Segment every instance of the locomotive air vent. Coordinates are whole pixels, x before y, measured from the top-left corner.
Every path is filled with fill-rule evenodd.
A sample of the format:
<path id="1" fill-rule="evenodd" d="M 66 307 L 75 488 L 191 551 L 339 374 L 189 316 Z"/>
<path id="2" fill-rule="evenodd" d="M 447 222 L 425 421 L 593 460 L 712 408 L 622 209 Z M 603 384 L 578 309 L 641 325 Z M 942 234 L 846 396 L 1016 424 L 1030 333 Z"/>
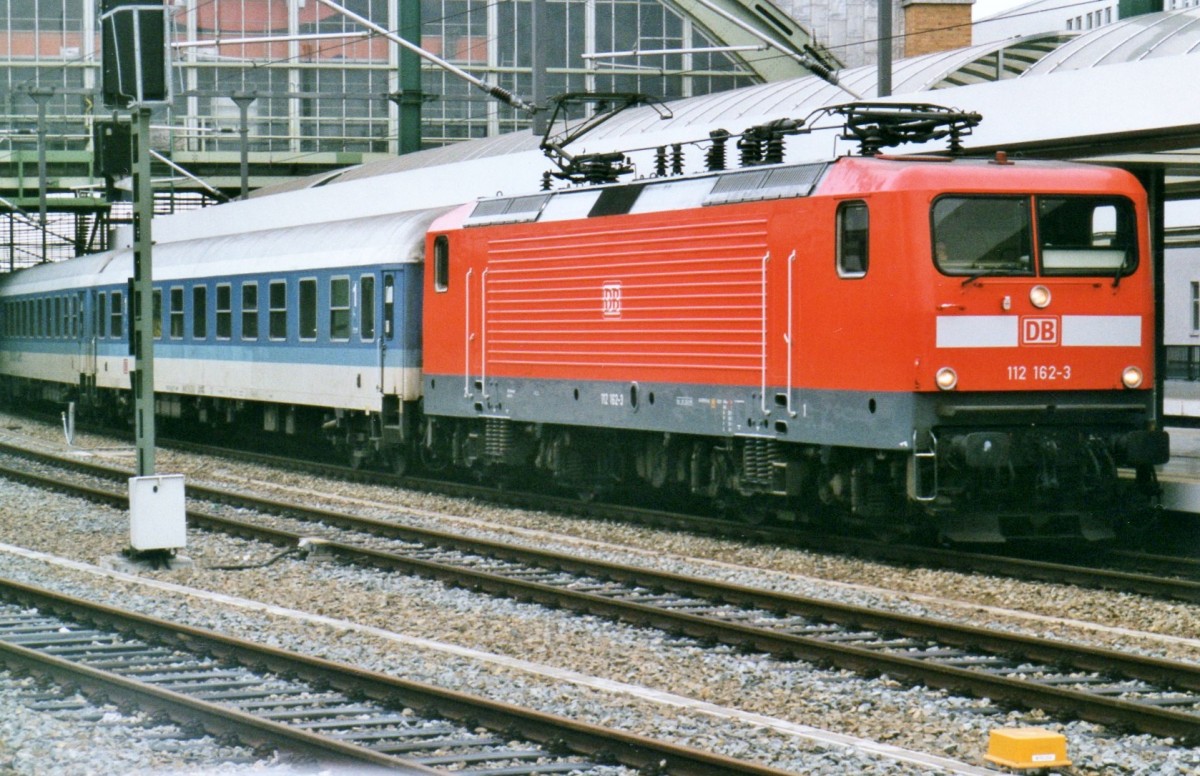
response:
<path id="1" fill-rule="evenodd" d="M 464 226 L 476 226 L 488 224 L 528 222 L 536 220 L 545 204 L 550 198 L 550 193 L 517 197 L 493 199 L 480 201 L 470 215 L 464 222 Z"/>
<path id="2" fill-rule="evenodd" d="M 742 171 L 721 175 L 703 204 L 710 205 L 779 198 L 808 196 L 826 167 L 824 163 Z"/>

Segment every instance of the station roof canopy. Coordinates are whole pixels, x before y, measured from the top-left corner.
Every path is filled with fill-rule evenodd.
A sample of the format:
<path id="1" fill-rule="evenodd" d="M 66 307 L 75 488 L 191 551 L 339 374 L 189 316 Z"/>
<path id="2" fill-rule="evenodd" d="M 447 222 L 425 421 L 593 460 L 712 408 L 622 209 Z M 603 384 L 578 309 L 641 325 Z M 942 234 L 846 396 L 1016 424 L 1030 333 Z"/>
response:
<path id="1" fill-rule="evenodd" d="M 727 46 L 741 48 L 735 55 L 766 82 L 803 76 L 815 70 L 837 70 L 841 64 L 832 53 L 820 46 L 807 30 L 768 0 L 664 0 L 667 4 L 704 29 L 713 40 L 720 41 Z"/>
<path id="2" fill-rule="evenodd" d="M 1167 198 L 1200 197 L 1200 8 L 1134 17 L 1087 33 L 1033 35 L 895 62 L 891 101 L 932 103 L 982 114 L 983 122 L 963 141 L 967 154 L 989 155 L 1003 149 L 1013 157 L 1078 159 L 1136 167 L 1156 167 L 1166 171 Z M 536 187 L 540 174 L 551 166 L 538 149 L 540 138 L 525 131 L 423 151 L 259 191 L 258 200 L 274 199 L 265 195 L 329 185 L 343 187 L 336 206 L 346 208 L 345 218 L 372 214 L 383 208 L 432 207 Z M 877 74 L 874 66 L 842 70 L 838 86 L 812 75 L 667 103 L 669 118 L 649 107 L 631 108 L 579 139 L 577 152 L 623 152 L 679 143 L 705 146 L 711 130 L 724 129 L 734 133 L 781 118 L 805 118 L 821 107 L 874 98 Z M 788 137 L 787 161 L 822 159 L 853 151 L 827 132 Z M 942 152 L 943 145 L 923 147 L 905 146 L 896 153 Z M 696 168 L 702 155 L 692 152 L 688 172 Z M 329 209 L 328 197 L 323 199 L 313 208 Z M 282 202 L 273 211 L 287 211 Z"/>

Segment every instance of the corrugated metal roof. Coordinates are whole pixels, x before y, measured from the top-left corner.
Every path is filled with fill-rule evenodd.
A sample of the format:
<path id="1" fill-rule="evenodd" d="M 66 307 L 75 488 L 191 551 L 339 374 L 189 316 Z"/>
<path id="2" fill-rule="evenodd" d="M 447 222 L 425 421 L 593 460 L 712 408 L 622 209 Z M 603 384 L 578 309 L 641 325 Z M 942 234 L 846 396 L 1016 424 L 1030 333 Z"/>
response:
<path id="1" fill-rule="evenodd" d="M 1120 63 L 1140 61 L 1150 58 L 1196 53 L 1200 46 L 1200 9 L 1192 9 L 1136 16 L 1102 27 L 1079 36 L 1066 43 L 1026 71 L 1022 77 L 1035 77 L 1065 70 L 1074 70 Z"/>

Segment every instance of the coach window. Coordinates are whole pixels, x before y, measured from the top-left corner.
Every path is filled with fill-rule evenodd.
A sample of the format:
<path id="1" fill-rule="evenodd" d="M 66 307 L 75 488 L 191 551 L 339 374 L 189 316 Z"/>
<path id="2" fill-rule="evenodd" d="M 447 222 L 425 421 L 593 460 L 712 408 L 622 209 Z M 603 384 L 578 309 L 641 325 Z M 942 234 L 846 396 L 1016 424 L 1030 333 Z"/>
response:
<path id="1" fill-rule="evenodd" d="M 162 324 L 163 312 L 163 298 L 161 289 L 153 289 L 152 294 L 152 319 L 153 337 L 161 340 L 163 328 Z"/>
<path id="2" fill-rule="evenodd" d="M 121 292 L 115 291 L 111 293 L 110 324 L 110 336 L 114 338 L 121 338 L 123 331 L 123 296 Z"/>
<path id="3" fill-rule="evenodd" d="M 837 234 L 836 239 L 837 269 L 839 277 L 863 277 L 867 273 L 869 260 L 869 219 L 868 208 L 865 202 L 842 202 L 837 209 Z"/>
<path id="4" fill-rule="evenodd" d="M 62 298 L 57 296 L 52 299 L 51 314 L 51 329 L 50 333 L 52 337 L 59 337 L 62 333 L 61 329 L 62 319 Z"/>
<path id="5" fill-rule="evenodd" d="M 217 284 L 216 289 L 215 309 L 216 321 L 216 338 L 227 340 L 232 338 L 232 288 L 230 284 Z"/>
<path id="6" fill-rule="evenodd" d="M 242 327 L 241 336 L 242 340 L 256 340 L 258 336 L 258 287 L 257 282 L 244 282 L 241 287 L 241 321 Z"/>
<path id="7" fill-rule="evenodd" d="M 299 339 L 304 340 L 315 340 L 317 336 L 317 279 L 302 279 L 299 283 Z"/>
<path id="8" fill-rule="evenodd" d="M 207 338 L 207 286 L 203 285 L 193 286 L 192 323 L 192 333 L 193 339 L 202 340 Z"/>
<path id="9" fill-rule="evenodd" d="M 269 285 L 269 337 L 273 340 L 285 340 L 287 336 L 287 298 L 286 281 L 272 281 Z"/>
<path id="10" fill-rule="evenodd" d="M 350 337 L 350 279 L 346 277 L 330 279 L 330 300 L 329 313 L 330 339 L 338 341 L 348 341 Z"/>
<path id="11" fill-rule="evenodd" d="M 436 291 L 443 292 L 448 290 L 449 280 L 449 244 L 447 235 L 439 235 L 434 242 L 434 283 Z"/>
<path id="12" fill-rule="evenodd" d="M 108 297 L 107 293 L 99 293 L 97 299 L 97 305 L 93 319 L 94 329 L 95 335 L 99 338 L 103 338 L 107 336 L 108 305 L 107 307 Z"/>
<path id="13" fill-rule="evenodd" d="M 182 339 L 185 331 L 184 322 L 184 289 L 181 287 L 170 287 L 169 303 L 170 305 L 169 314 L 170 318 L 169 329 L 169 335 L 171 339 Z"/>
<path id="14" fill-rule="evenodd" d="M 360 310 L 360 338 L 364 341 L 372 341 L 375 336 L 375 308 L 376 302 L 374 288 L 376 278 L 372 275 L 364 275 L 360 277 L 359 288 Z"/>

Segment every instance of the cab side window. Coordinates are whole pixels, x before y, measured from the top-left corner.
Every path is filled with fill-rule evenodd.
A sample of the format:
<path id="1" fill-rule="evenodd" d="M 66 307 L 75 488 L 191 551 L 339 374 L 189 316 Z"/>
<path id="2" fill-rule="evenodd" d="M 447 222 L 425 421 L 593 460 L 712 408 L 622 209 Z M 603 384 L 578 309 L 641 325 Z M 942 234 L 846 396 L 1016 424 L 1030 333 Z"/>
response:
<path id="1" fill-rule="evenodd" d="M 443 292 L 448 290 L 450 273 L 449 266 L 449 256 L 450 252 L 448 239 L 447 235 L 439 235 L 434 242 L 434 284 L 436 292 Z"/>
<path id="2" fill-rule="evenodd" d="M 862 277 L 866 275 L 869 263 L 869 213 L 865 202 L 844 202 L 839 205 L 836 218 L 836 247 L 838 276 L 847 278 Z"/>

